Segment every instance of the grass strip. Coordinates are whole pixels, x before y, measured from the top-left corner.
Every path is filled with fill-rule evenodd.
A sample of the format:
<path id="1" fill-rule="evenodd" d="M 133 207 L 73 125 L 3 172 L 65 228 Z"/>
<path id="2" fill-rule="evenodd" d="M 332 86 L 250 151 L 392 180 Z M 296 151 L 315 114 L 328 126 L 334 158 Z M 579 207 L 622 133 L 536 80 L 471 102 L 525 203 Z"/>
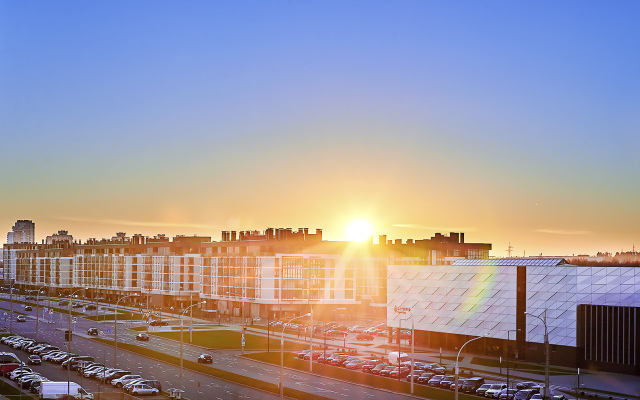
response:
<path id="1" fill-rule="evenodd" d="M 237 350 L 241 349 L 242 334 L 238 331 L 226 330 L 218 330 L 214 331 L 192 331 L 193 341 L 189 343 L 199 346 L 210 349 Z M 244 334 L 245 340 L 245 350 L 263 350 L 268 348 L 267 343 L 271 349 L 280 349 L 280 337 L 271 337 L 268 343 L 266 337 L 250 334 Z M 162 337 L 178 341 L 180 340 L 180 332 L 170 331 L 162 331 L 158 332 L 149 332 L 150 335 Z M 301 350 L 309 347 L 308 344 L 285 341 L 285 350 Z M 185 329 L 183 336 L 186 342 L 189 338 L 189 332 Z"/>
<path id="2" fill-rule="evenodd" d="M 512 360 L 510 363 L 510 369 L 513 371 L 525 372 L 540 375 L 544 375 L 544 366 L 529 363 L 515 362 Z M 500 368 L 500 364 L 498 360 L 477 357 L 473 357 L 470 364 L 496 368 Z M 573 371 L 566 369 L 561 369 L 550 367 L 549 372 L 550 375 L 574 375 Z M 506 370 L 507 364 L 505 361 L 501 367 Z"/>
<path id="3" fill-rule="evenodd" d="M 183 360 L 184 369 L 185 368 L 211 376 L 274 393 L 279 393 L 278 385 L 267 382 L 202 364 L 188 360 Z M 118 347 L 126 350 L 178 366 L 180 365 L 180 358 L 163 353 L 127 343 L 121 343 Z M 330 400 L 327 397 L 316 395 L 285 387 L 284 392 L 285 396 L 303 400 Z M 111 345 L 114 341 L 100 338 L 94 338 L 94 340 Z"/>
<path id="4" fill-rule="evenodd" d="M 32 399 L 36 399 L 36 397 L 32 395 L 26 394 L 22 391 L 7 382 L 3 380 L 0 380 L 0 394 L 8 398 Z"/>

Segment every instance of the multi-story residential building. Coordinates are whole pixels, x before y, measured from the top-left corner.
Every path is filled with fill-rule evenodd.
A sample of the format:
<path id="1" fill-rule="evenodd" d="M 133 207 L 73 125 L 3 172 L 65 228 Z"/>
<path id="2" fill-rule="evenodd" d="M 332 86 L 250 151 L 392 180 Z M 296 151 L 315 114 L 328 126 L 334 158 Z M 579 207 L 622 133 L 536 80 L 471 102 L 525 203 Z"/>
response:
<path id="1" fill-rule="evenodd" d="M 387 302 L 387 264 L 432 264 L 463 258 L 487 258 L 491 244 L 465 243 L 463 234 L 452 233 L 448 236 L 437 234 L 432 239 L 399 241 L 388 241 L 381 235 L 379 244 L 330 241 L 322 240 L 322 230 L 311 233 L 305 227 L 297 230 L 270 228 L 264 231 L 222 232 L 222 241 L 211 241 L 211 237 L 177 236 L 171 240 L 163 235 L 149 237 L 119 233 L 111 239 L 90 239 L 83 243 L 64 240 L 38 245 L 7 244 L 4 248 L 5 268 L 19 286 L 30 289 L 46 286 L 54 292 L 68 292 L 72 289 L 87 288 L 86 296 L 115 300 L 127 294 L 138 293 L 151 306 L 180 307 L 207 299 L 206 308 L 223 315 L 270 318 L 297 315 L 312 307 L 318 318 L 331 318 L 340 315 L 347 317 L 362 313 L 385 315 Z"/>
<path id="2" fill-rule="evenodd" d="M 18 220 L 12 228 L 12 231 L 8 232 L 7 237 L 7 244 L 20 243 L 34 243 L 35 239 L 35 224 L 30 220 Z"/>

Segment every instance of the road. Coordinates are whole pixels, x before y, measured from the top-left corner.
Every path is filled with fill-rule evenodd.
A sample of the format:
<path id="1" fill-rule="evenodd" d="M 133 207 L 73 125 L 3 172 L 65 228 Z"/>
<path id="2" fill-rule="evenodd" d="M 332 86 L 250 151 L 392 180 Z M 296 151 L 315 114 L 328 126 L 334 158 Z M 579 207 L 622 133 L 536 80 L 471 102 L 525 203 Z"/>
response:
<path id="1" fill-rule="evenodd" d="M 370 399 L 383 398 L 391 400 L 407 399 L 409 396 L 335 380 L 306 372 L 285 369 L 285 386 L 333 399 Z M 244 386 L 185 369 L 183 379 L 185 389 L 184 398 L 197 399 L 205 396 L 216 399 L 276 399 L 277 395 Z M 104 344 L 94 340 L 86 332 L 89 327 L 98 327 L 101 337 L 113 340 L 114 321 L 96 322 L 79 317 L 73 327 L 74 335 L 71 345 L 72 352 L 90 355 L 109 366 L 114 366 L 114 346 Z M 145 377 L 159 380 L 165 390 L 172 387 L 179 387 L 179 367 L 118 348 L 118 367 L 128 369 L 133 373 L 139 373 Z M 205 351 L 214 357 L 213 367 L 278 385 L 280 367 L 238 357 L 239 351 Z M 128 343 L 140 345 L 164 353 L 179 357 L 180 342 L 153 336 L 149 342 L 137 342 L 134 337 L 138 332 L 128 329 L 142 323 L 118 320 L 118 343 Z M 65 349 L 64 333 L 68 325 L 68 313 L 54 313 L 50 318 L 54 323 L 44 323 L 41 318 L 39 325 L 39 340 L 48 342 Z M 13 323 L 13 332 L 34 338 L 35 320 L 35 307 L 33 312 L 24 312 L 22 306 L 14 304 L 14 310 L 27 314 L 27 323 Z M 189 344 L 185 334 L 184 353 L 184 360 L 194 360 L 206 350 Z M 92 380 L 87 386 L 88 390 L 97 392 L 102 389 Z M 8 309 L 10 304 L 3 298 L 0 307 Z M 78 375 L 72 371 L 72 379 L 80 383 Z M 16 354 L 25 360 L 26 354 L 17 350 Z"/>

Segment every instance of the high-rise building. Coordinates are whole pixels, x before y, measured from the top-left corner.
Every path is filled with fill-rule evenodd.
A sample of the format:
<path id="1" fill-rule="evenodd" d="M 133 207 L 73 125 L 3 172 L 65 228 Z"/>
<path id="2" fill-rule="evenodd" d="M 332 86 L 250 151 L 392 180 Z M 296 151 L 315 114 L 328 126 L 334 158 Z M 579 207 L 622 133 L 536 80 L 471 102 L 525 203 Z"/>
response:
<path id="1" fill-rule="evenodd" d="M 22 243 L 34 243 L 35 239 L 35 224 L 30 220 L 18 220 L 12 228 L 12 231 L 7 233 L 7 244 Z"/>

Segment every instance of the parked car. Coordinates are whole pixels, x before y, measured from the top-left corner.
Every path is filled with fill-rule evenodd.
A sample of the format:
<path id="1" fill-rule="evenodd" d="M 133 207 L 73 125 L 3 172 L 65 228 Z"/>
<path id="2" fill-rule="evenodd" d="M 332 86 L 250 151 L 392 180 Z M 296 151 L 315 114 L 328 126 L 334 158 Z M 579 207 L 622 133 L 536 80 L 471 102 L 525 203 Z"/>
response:
<path id="1" fill-rule="evenodd" d="M 211 364 L 213 361 L 212 356 L 208 354 L 202 354 L 197 358 L 198 363 L 209 364 Z"/>
<path id="2" fill-rule="evenodd" d="M 532 389 L 522 389 L 517 392 L 514 397 L 514 400 L 531 400 L 531 399 L 536 392 L 536 390 Z"/>
<path id="3" fill-rule="evenodd" d="M 435 375 L 431 372 L 422 372 L 418 378 L 416 380 L 417 383 L 422 384 L 428 384 L 428 381 Z"/>
<path id="4" fill-rule="evenodd" d="M 126 384 L 132 380 L 138 379 L 142 378 L 142 376 L 137 374 L 128 374 L 120 377 L 121 378 L 113 379 L 111 382 L 112 385 L 119 388 L 123 387 Z"/>
<path id="5" fill-rule="evenodd" d="M 130 393 L 134 395 L 155 395 L 159 393 L 159 390 L 148 385 L 144 384 L 134 384 L 130 389 Z"/>
<path id="6" fill-rule="evenodd" d="M 519 390 L 525 389 L 529 389 L 539 385 L 537 382 L 527 381 L 523 381 L 525 382 L 520 382 L 516 384 L 516 388 Z"/>
<path id="7" fill-rule="evenodd" d="M 473 377 L 465 380 L 461 386 L 459 390 L 465 393 L 476 393 L 476 390 L 482 386 L 485 382 L 484 378 L 480 377 Z"/>
<path id="8" fill-rule="evenodd" d="M 162 387 L 160 381 L 156 380 L 140 379 L 142 380 L 138 380 L 127 383 L 123 388 L 129 393 L 131 393 L 131 391 L 134 385 L 139 384 L 145 384 L 160 391 L 162 390 Z"/>
<path id="9" fill-rule="evenodd" d="M 28 363 L 32 365 L 40 365 L 42 361 L 40 357 L 37 355 L 30 355 L 28 358 Z"/>
<path id="10" fill-rule="evenodd" d="M 374 336 L 372 334 L 363 332 L 356 335 L 356 340 L 373 340 L 374 338 Z"/>
<path id="11" fill-rule="evenodd" d="M 517 391 L 517 389 L 509 388 L 505 389 L 502 389 L 504 390 L 500 393 L 499 398 L 501 400 L 512 400 L 514 396 Z"/>
<path id="12" fill-rule="evenodd" d="M 499 396 L 502 391 L 502 390 L 507 388 L 507 384 L 493 384 L 486 390 L 485 395 L 485 397 L 492 398 L 499 398 Z"/>
<path id="13" fill-rule="evenodd" d="M 145 333 L 138 333 L 140 334 L 136 335 L 136 340 L 141 341 L 149 341 L 149 335 Z"/>
<path id="14" fill-rule="evenodd" d="M 476 395 L 480 396 L 484 396 L 486 392 L 491 386 L 491 384 L 483 384 L 475 391 Z"/>
<path id="15" fill-rule="evenodd" d="M 444 377 L 444 375 L 438 374 L 440 375 L 435 375 L 430 378 L 428 382 L 429 385 L 432 386 L 439 386 L 440 383 Z"/>
<path id="16" fill-rule="evenodd" d="M 446 389 L 450 389 L 451 385 L 455 382 L 455 376 L 453 375 L 445 375 L 440 382 L 439 386 L 442 388 Z"/>
<path id="17" fill-rule="evenodd" d="M 531 398 L 531 400 L 543 400 L 543 398 L 542 394 L 538 393 L 534 394 Z"/>
<path id="18" fill-rule="evenodd" d="M 437 363 L 431 363 L 426 366 L 426 370 L 429 371 L 430 371 L 436 374 L 443 374 L 446 372 L 446 368 Z"/>

